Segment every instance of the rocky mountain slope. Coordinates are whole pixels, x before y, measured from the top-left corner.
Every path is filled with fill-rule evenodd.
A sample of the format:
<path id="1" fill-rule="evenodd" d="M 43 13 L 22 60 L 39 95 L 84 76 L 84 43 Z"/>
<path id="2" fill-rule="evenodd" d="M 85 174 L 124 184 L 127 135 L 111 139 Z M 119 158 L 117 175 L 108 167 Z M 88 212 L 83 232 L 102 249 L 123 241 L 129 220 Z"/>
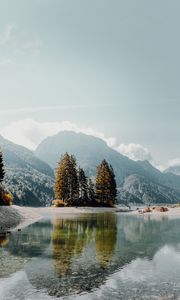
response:
<path id="1" fill-rule="evenodd" d="M 149 180 L 146 178 L 142 176 L 136 175 L 131 175 L 126 178 L 125 179 L 123 186 L 119 189 L 119 197 L 123 203 L 129 202 L 134 202 L 143 204 L 156 203 L 175 203 L 179 202 L 180 196 L 180 192 L 174 190 L 166 186 L 161 185 Z"/>
<path id="2" fill-rule="evenodd" d="M 9 190 L 13 194 L 14 198 L 14 204 L 22 205 L 35 206 L 39 206 L 48 205 L 51 201 L 53 197 L 53 183 L 54 173 L 48 164 L 44 162 L 35 156 L 33 152 L 29 150 L 24 147 L 17 145 L 7 140 L 0 136 L 0 145 L 2 149 L 3 153 L 4 161 L 6 169 L 6 174 L 4 182 L 5 188 Z"/>

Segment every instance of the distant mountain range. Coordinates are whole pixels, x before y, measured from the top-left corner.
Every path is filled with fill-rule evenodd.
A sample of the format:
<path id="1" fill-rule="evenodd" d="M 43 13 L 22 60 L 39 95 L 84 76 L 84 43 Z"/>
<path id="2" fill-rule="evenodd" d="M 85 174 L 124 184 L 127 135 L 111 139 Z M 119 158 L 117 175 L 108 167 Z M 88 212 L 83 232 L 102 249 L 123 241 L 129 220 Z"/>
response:
<path id="1" fill-rule="evenodd" d="M 13 193 L 16 204 L 38 206 L 45 205 L 49 205 L 54 197 L 53 193 L 54 171 L 60 159 L 61 155 L 67 152 L 76 156 L 78 165 L 84 168 L 87 175 L 94 178 L 97 166 L 104 158 L 113 166 L 117 180 L 118 190 L 118 201 L 125 203 L 129 202 L 144 203 L 175 203 L 180 201 L 180 176 L 172 170 L 167 170 L 163 173 L 156 169 L 147 161 L 133 161 L 107 146 L 103 140 L 92 136 L 68 131 L 65 131 L 53 136 L 46 138 L 37 148 L 35 152 L 30 151 L 24 147 L 15 144 L 0 137 L 0 145 L 3 150 L 4 158 L 7 171 L 5 182 L 6 187 Z"/>
<path id="2" fill-rule="evenodd" d="M 168 168 L 163 172 L 165 173 L 170 173 L 180 176 L 180 165 L 176 165 L 178 166 L 172 166 Z"/>

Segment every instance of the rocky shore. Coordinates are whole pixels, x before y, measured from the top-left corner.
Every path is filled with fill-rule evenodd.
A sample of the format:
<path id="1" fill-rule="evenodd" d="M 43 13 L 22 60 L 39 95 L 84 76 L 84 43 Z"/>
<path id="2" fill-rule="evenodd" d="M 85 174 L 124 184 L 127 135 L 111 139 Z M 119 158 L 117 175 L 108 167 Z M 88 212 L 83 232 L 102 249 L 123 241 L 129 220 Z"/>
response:
<path id="1" fill-rule="evenodd" d="M 19 212 L 19 211 L 14 208 L 10 206 L 0 206 L 0 233 L 3 233 L 17 226 L 23 221 L 23 217 Z"/>

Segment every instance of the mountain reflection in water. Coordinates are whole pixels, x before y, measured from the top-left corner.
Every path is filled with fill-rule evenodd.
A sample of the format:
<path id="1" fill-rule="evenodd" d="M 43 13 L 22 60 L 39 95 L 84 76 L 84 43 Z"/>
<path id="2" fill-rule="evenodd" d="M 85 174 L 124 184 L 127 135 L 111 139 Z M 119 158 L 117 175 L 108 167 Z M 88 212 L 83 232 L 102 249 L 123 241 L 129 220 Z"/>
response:
<path id="1" fill-rule="evenodd" d="M 169 248 L 179 254 L 180 246 L 180 236 L 179 232 L 180 224 L 180 219 L 169 219 L 165 217 L 155 220 L 151 217 L 135 216 L 123 214 L 105 213 L 94 214 L 74 215 L 61 218 L 60 217 L 45 219 L 30 226 L 22 230 L 22 232 L 15 232 L 7 237 L 0 238 L 0 259 L 2 262 L 0 266 L 0 278 L 9 276 L 17 271 L 22 270 L 26 273 L 28 281 L 34 289 L 46 291 L 47 295 L 54 297 L 58 297 L 86 293 L 97 291 L 109 280 L 113 279 L 118 281 L 118 285 L 114 288 L 117 295 L 117 300 L 123 298 L 127 290 L 136 289 L 136 293 L 140 293 L 136 279 L 136 285 L 134 286 L 135 280 L 127 276 L 130 267 L 135 266 L 142 289 L 143 287 L 141 266 L 143 262 L 144 273 L 152 272 L 148 284 L 155 285 L 158 292 L 157 283 L 159 278 L 163 278 L 159 270 L 157 273 L 152 267 L 152 263 L 155 257 L 159 257 L 158 260 L 160 262 L 163 254 L 162 249 L 168 249 L 167 253 L 171 253 Z M 108 298 L 112 287 L 108 287 Z M 146 292 L 151 296 L 151 289 Z M 161 290 L 163 282 L 158 286 Z M 180 270 L 179 273 L 172 276 L 180 276 Z M 179 291 L 177 285 L 175 290 Z M 120 283 L 117 278 L 121 278 Z M 169 278 L 168 274 L 164 275 Z"/>

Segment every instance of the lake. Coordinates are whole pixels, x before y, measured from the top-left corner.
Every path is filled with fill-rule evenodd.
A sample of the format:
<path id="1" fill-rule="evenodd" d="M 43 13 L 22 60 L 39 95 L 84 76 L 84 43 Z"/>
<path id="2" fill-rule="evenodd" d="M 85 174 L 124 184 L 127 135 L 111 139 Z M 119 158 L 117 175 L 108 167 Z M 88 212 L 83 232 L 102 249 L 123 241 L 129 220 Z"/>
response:
<path id="1" fill-rule="evenodd" d="M 73 299 L 151 299 L 180 299 L 180 218 L 169 219 L 165 216 L 138 216 L 122 213 L 96 213 L 94 214 L 68 215 L 62 217 L 54 216 L 48 216 L 40 221 L 29 226 L 21 231 L 13 232 L 9 235 L 0 237 L 0 300 L 27 300 Z"/>

